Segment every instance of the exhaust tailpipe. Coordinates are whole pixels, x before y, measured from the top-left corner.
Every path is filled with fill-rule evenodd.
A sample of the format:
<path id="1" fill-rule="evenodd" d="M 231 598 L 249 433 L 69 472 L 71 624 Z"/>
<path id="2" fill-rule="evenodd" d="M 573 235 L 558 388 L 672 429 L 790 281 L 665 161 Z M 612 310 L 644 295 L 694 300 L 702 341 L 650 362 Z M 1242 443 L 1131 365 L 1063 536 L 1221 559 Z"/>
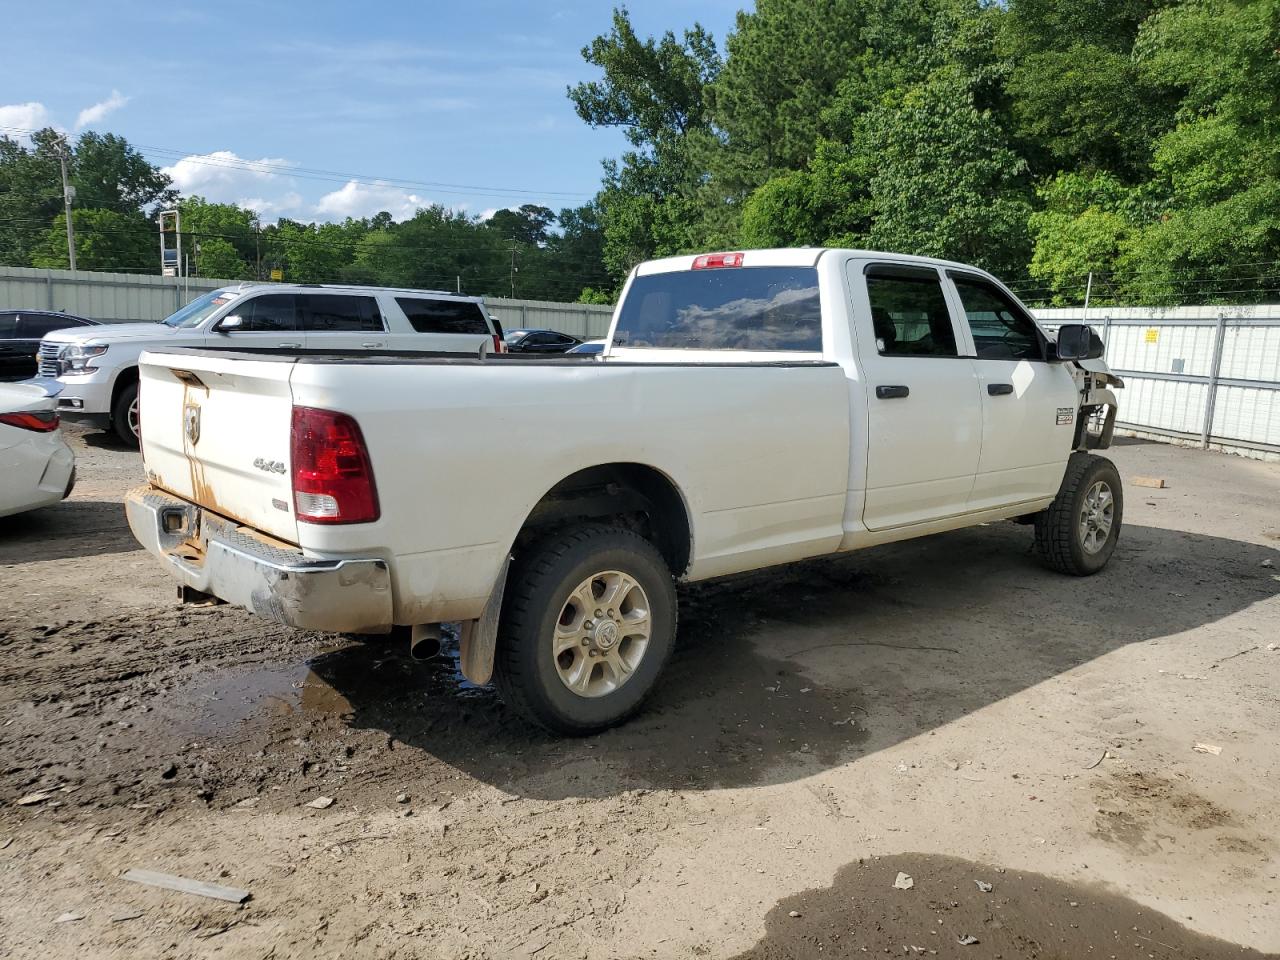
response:
<path id="1" fill-rule="evenodd" d="M 413 659 L 420 661 L 429 660 L 439 655 L 441 648 L 441 635 L 440 624 L 436 623 L 413 625 L 411 629 L 410 644 L 410 654 Z"/>

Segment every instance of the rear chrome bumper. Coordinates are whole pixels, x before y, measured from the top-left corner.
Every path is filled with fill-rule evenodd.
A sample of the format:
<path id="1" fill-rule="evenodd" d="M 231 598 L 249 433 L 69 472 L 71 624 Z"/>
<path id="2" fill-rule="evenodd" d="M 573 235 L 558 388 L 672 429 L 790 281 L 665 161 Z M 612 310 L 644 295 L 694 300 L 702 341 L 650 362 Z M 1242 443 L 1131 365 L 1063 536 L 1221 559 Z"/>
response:
<path id="1" fill-rule="evenodd" d="M 263 617 L 294 627 L 338 632 L 381 633 L 392 629 L 393 607 L 389 567 L 383 559 L 315 559 L 305 557 L 298 548 L 277 544 L 248 529 L 149 485 L 132 489 L 125 497 L 126 514 L 134 536 L 185 588 L 230 602 Z"/>

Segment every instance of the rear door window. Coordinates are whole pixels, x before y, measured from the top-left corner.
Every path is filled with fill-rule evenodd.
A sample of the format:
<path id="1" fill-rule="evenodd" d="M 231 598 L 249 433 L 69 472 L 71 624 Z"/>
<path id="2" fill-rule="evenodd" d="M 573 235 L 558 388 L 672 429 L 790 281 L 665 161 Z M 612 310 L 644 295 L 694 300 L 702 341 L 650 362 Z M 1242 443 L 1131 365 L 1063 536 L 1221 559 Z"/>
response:
<path id="1" fill-rule="evenodd" d="M 17 321 L 18 315 L 13 313 L 0 313 L 0 338 L 17 338 Z"/>
<path id="2" fill-rule="evenodd" d="M 246 301 L 234 312 L 243 318 L 243 324 L 231 332 L 270 332 L 291 331 L 296 329 L 297 295 L 291 294 L 269 294 L 256 297 Z"/>
<path id="3" fill-rule="evenodd" d="M 406 316 L 414 330 L 420 333 L 471 334 L 489 334 L 489 329 L 479 305 L 473 302 L 400 297 L 395 300 Z"/>
<path id="4" fill-rule="evenodd" d="M 1034 322 L 1018 304 L 988 281 L 980 277 L 952 272 L 951 276 L 964 307 L 967 321 L 975 343 L 976 356 L 981 359 L 1028 360 L 1044 360 L 1044 350 L 1042 341 Z"/>
<path id="5" fill-rule="evenodd" d="M 817 272 L 815 268 L 776 266 L 695 270 L 636 276 L 621 307 L 613 339 L 614 346 L 735 350 L 820 352 L 822 348 L 822 327 Z"/>
<path id="6" fill-rule="evenodd" d="M 380 332 L 385 329 L 375 298 L 370 296 L 330 294 L 309 294 L 302 297 L 301 321 L 303 329 L 309 332 Z"/>
<path id="7" fill-rule="evenodd" d="M 957 357 L 958 353 L 953 324 L 938 272 L 932 269 L 886 264 L 874 264 L 866 268 L 866 279 L 877 350 L 882 356 Z"/>

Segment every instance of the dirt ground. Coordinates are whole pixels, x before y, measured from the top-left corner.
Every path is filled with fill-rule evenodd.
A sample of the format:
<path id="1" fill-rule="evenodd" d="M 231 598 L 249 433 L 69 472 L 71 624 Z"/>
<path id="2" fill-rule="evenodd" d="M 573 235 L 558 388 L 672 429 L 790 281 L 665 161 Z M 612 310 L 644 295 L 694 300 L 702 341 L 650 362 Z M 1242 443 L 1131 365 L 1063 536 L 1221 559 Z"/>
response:
<path id="1" fill-rule="evenodd" d="M 69 503 L 0 523 L 0 956 L 25 957 L 709 957 L 802 958 L 883 954 L 952 957 L 1252 957 L 1280 948 L 1280 465 L 1132 441 L 1110 451 L 1123 474 L 1167 477 L 1166 490 L 1128 486 L 1124 534 L 1110 568 L 1094 579 L 1066 579 L 1035 564 L 1028 529 L 1006 522 L 684 590 L 679 650 L 651 707 L 626 727 L 589 740 L 554 740 L 521 727 L 489 690 L 461 683 L 450 658 L 416 664 L 399 645 L 288 631 L 227 607 L 178 609 L 172 584 L 130 538 L 118 501 L 139 478 L 139 458 L 98 433 L 73 432 L 81 481 Z M 250 890 L 242 905 L 156 889 L 121 879 L 136 867 Z"/>

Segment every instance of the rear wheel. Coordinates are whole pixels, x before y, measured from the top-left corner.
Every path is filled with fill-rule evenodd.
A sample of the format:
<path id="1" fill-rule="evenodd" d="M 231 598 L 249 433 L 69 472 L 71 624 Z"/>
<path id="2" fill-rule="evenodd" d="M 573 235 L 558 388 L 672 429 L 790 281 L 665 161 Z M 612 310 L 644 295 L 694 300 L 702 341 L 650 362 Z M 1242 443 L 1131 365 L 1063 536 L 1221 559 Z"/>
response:
<path id="1" fill-rule="evenodd" d="M 136 447 L 139 443 L 139 424 L 138 383 L 134 382 L 122 388 L 112 406 L 112 429 L 124 443 Z"/>
<path id="2" fill-rule="evenodd" d="M 1077 451 L 1072 454 L 1058 495 L 1051 506 L 1036 516 L 1035 537 L 1037 552 L 1046 564 L 1061 572 L 1079 576 L 1091 575 L 1105 567 L 1115 549 L 1121 528 L 1123 507 L 1123 491 L 1118 471 L 1109 459 Z"/>
<path id="3" fill-rule="evenodd" d="M 652 691 L 673 647 L 676 622 L 676 599 L 672 577 L 662 557 L 653 544 L 628 529 L 591 524 L 551 535 L 517 557 L 506 592 L 495 670 L 499 690 L 507 704 L 542 727 L 559 734 L 584 735 L 604 730 L 632 716 Z"/>

